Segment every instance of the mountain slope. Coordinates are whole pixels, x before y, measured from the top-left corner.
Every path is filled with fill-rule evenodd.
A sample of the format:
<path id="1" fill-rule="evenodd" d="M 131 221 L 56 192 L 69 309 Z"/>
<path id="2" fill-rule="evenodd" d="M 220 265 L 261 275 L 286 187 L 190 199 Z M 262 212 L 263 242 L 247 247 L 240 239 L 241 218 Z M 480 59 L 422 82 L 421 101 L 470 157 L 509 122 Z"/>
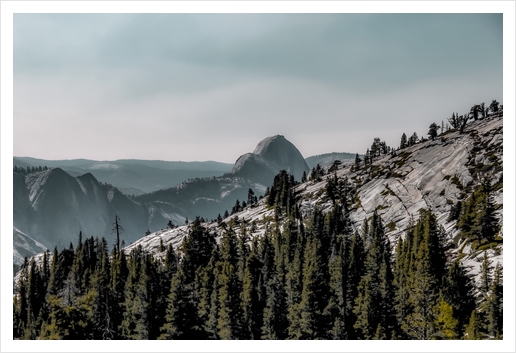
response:
<path id="1" fill-rule="evenodd" d="M 464 263 L 470 270 L 472 274 L 478 276 L 483 251 L 481 247 L 473 247 L 471 242 L 466 239 L 461 239 L 456 219 L 449 219 L 451 209 L 459 201 L 464 202 L 481 182 L 483 177 L 489 172 L 494 186 L 493 199 L 497 209 L 496 216 L 501 226 L 503 217 L 503 117 L 500 115 L 470 123 L 464 134 L 452 130 L 440 136 L 434 141 L 429 140 L 401 150 L 395 155 L 386 155 L 378 158 L 369 166 L 354 171 L 353 162 L 344 163 L 336 173 L 338 180 L 342 181 L 346 180 L 355 192 L 352 208 L 349 214 L 353 229 L 360 232 L 365 219 L 369 219 L 375 211 L 381 216 L 388 235 L 394 247 L 399 237 L 404 237 L 406 229 L 419 218 L 419 209 L 430 209 L 437 217 L 438 223 L 444 227 L 450 242 L 455 243 L 453 254 L 463 258 Z M 267 206 L 265 198 L 259 204 L 227 217 L 220 225 L 215 222 L 204 224 L 208 229 L 220 236 L 224 231 L 224 225 L 233 222 L 241 225 L 235 229 L 239 233 L 244 229 L 252 236 L 263 234 L 274 218 L 274 210 Z M 327 192 L 327 186 L 334 174 L 329 172 L 320 182 L 313 180 L 295 186 L 295 195 L 300 211 L 306 220 L 311 215 L 316 207 L 326 212 L 331 209 L 332 203 Z M 139 240 L 126 249 L 127 252 L 139 245 L 158 256 L 163 256 L 156 250 L 161 238 L 165 247 L 170 243 L 177 249 L 189 228 L 184 226 L 175 229 L 158 231 Z M 503 263 L 503 245 L 499 241 L 497 246 L 486 249 L 487 253 L 494 266 L 498 263 Z M 501 229 L 497 236 L 503 239 L 503 233 Z"/>
<path id="2" fill-rule="evenodd" d="M 22 232 L 17 228 L 13 227 L 13 263 L 17 265 L 22 265 L 25 257 L 30 257 L 35 254 L 43 252 L 48 248 L 42 244 L 26 234 Z"/>
<path id="3" fill-rule="evenodd" d="M 148 228 L 148 222 L 149 216 L 147 208 L 125 196 L 114 187 L 100 184 L 91 173 L 85 174 L 78 177 L 73 177 L 58 167 L 46 171 L 34 173 L 24 176 L 14 173 L 14 225 L 19 231 L 28 235 L 49 248 L 67 246 L 71 242 L 75 242 L 80 230 L 86 236 L 104 236 L 111 240 L 111 225 L 117 215 L 123 220 L 125 228 L 122 238 L 129 242 L 140 238 Z M 162 223 L 166 224 L 166 219 L 161 219 Z"/>

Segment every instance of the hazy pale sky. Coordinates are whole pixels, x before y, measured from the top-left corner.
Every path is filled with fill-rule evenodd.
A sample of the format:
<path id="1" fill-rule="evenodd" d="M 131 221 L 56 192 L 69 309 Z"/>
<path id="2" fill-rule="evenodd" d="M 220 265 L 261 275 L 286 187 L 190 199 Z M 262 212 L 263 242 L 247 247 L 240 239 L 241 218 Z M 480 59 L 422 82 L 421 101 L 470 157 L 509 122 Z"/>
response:
<path id="1" fill-rule="evenodd" d="M 473 104 L 495 100 L 502 102 L 502 14 L 14 14 L 14 155 L 51 159 L 84 158 L 106 160 L 126 158 L 176 160 L 213 160 L 232 163 L 242 154 L 253 150 L 258 142 L 268 136 L 281 134 L 294 143 L 305 157 L 334 151 L 364 153 L 376 136 L 397 147 L 402 133 L 426 135 L 430 123 L 445 121 L 453 112 L 466 113 Z"/>

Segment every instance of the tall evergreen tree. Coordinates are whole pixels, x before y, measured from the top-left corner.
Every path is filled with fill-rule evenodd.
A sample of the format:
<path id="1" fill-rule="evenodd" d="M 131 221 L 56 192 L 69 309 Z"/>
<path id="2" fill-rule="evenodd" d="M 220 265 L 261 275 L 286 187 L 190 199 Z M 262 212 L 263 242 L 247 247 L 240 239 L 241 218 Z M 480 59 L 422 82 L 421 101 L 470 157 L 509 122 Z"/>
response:
<path id="1" fill-rule="evenodd" d="M 261 268 L 261 263 L 258 254 L 258 239 L 254 237 L 251 251 L 247 257 L 244 272 L 242 294 L 243 321 L 245 326 L 243 329 L 243 338 L 250 339 L 259 339 L 261 336 L 261 330 L 263 319 L 263 308 L 261 305 L 259 295 L 259 279 Z"/>
<path id="2" fill-rule="evenodd" d="M 458 320 L 454 317 L 453 312 L 453 307 L 445 301 L 443 297 L 440 298 L 438 306 L 436 309 L 437 313 L 436 316 L 435 329 L 435 333 L 434 337 L 441 339 L 445 339 L 450 340 L 457 339 L 457 330 Z"/>
<path id="3" fill-rule="evenodd" d="M 432 123 L 429 128 L 428 134 L 431 139 L 433 140 L 437 137 L 438 133 L 439 126 L 436 123 Z"/>
<path id="4" fill-rule="evenodd" d="M 115 245 L 116 247 L 116 251 L 119 252 L 120 250 L 120 236 L 123 231 L 123 229 L 120 222 L 120 219 L 117 214 L 115 217 L 115 221 L 113 224 L 112 233 L 116 234 L 116 241 Z"/>
<path id="5" fill-rule="evenodd" d="M 317 226 L 313 225 L 311 230 L 309 231 L 304 252 L 303 279 L 303 284 L 301 298 L 299 305 L 299 331 L 294 334 L 294 338 L 301 339 L 312 339 L 321 338 L 325 332 L 325 323 L 323 319 L 323 310 L 327 304 L 328 286 L 327 278 L 325 278 L 324 251 L 320 239 L 317 235 Z M 316 223 L 317 217 L 314 215 L 313 223 Z"/>
<path id="6" fill-rule="evenodd" d="M 196 291 L 195 281 L 197 272 L 206 267 L 212 256 L 212 252 L 215 246 L 215 238 L 201 224 L 200 218 L 198 216 L 191 225 L 188 236 L 184 239 L 181 248 L 183 255 L 180 265 L 171 282 L 170 293 L 167 300 L 167 306 L 165 323 L 161 329 L 161 333 L 160 338 L 167 339 L 191 339 L 202 333 L 204 325 L 200 320 L 198 311 L 199 295 Z"/>
<path id="7" fill-rule="evenodd" d="M 330 329 L 328 336 L 325 338 L 339 339 L 339 340 L 348 338 L 346 328 L 346 321 L 348 314 L 346 310 L 347 308 L 346 304 L 348 279 L 347 272 L 348 267 L 346 259 L 349 257 L 347 252 L 345 239 L 341 239 L 338 245 L 338 248 L 335 254 L 330 258 L 329 263 L 330 278 L 329 282 L 330 292 L 330 297 L 327 305 L 324 311 L 324 314 L 329 323 Z"/>
<path id="8" fill-rule="evenodd" d="M 354 325 L 357 321 L 357 317 L 354 311 L 353 311 L 358 294 L 358 287 L 364 271 L 364 244 L 362 238 L 356 231 L 351 238 L 349 253 L 348 268 L 346 269 L 347 275 L 346 302 L 346 312 L 345 325 L 347 334 L 350 339 L 357 339 L 357 335 L 355 331 Z"/>
<path id="9" fill-rule="evenodd" d="M 474 286 L 470 278 L 461 264 L 459 260 L 455 260 L 450 264 L 447 274 L 444 279 L 442 291 L 444 300 L 452 306 L 454 318 L 458 319 L 458 324 L 456 328 L 457 336 L 462 337 L 464 333 L 464 328 L 468 323 L 470 318 L 471 312 L 475 309 Z"/>
<path id="10" fill-rule="evenodd" d="M 150 262 L 148 256 L 145 255 L 140 245 L 131 252 L 129 264 L 129 273 L 125 288 L 125 297 L 123 318 L 122 325 L 122 334 L 125 339 L 136 339 L 138 340 L 150 338 L 150 321 L 149 312 L 150 314 L 149 272 Z"/>
<path id="11" fill-rule="evenodd" d="M 125 298 L 125 285 L 129 270 L 128 271 L 126 256 L 124 252 L 116 252 L 116 250 L 111 253 L 112 265 L 111 264 L 110 286 L 110 290 L 112 294 L 111 299 L 111 305 L 110 309 L 111 313 L 111 320 L 114 333 L 113 334 L 113 339 L 121 339 L 121 325 L 123 318 L 123 314 Z"/>
<path id="12" fill-rule="evenodd" d="M 367 247 L 364 265 L 365 271 L 360 281 L 358 288 L 358 295 L 355 301 L 354 313 L 358 317 L 354 327 L 359 338 L 371 339 L 378 336 L 377 333 L 382 333 L 383 336 L 390 338 L 394 330 L 394 318 L 393 297 L 392 280 L 393 276 L 391 266 L 390 244 L 385 232 L 380 216 L 375 211 L 371 221 L 370 236 L 371 242 Z"/>
<path id="13" fill-rule="evenodd" d="M 503 271 L 499 263 L 495 266 L 493 278 L 490 286 L 489 295 L 485 306 L 487 326 L 487 331 L 490 337 L 501 338 L 503 334 L 503 283 L 502 275 Z"/>
<path id="14" fill-rule="evenodd" d="M 262 339 L 274 340 L 285 339 L 287 335 L 288 323 L 287 324 L 286 301 L 284 287 L 279 279 L 275 269 L 272 269 L 267 283 L 265 287 L 265 307 L 263 313 Z"/>
<path id="15" fill-rule="evenodd" d="M 465 331 L 464 339 L 471 340 L 480 340 L 484 338 L 485 337 L 484 330 L 481 317 L 480 316 L 477 310 L 476 309 L 472 311 L 470 318 L 469 323 Z"/>
<path id="16" fill-rule="evenodd" d="M 220 246 L 221 260 L 220 266 L 221 270 L 218 277 L 218 321 L 217 325 L 218 331 L 218 336 L 222 339 L 235 339 L 241 336 L 243 325 L 241 321 L 242 317 L 242 306 L 240 296 L 242 289 L 242 285 L 239 278 L 238 273 L 239 254 L 238 253 L 238 241 L 235 233 L 231 227 L 223 235 Z"/>

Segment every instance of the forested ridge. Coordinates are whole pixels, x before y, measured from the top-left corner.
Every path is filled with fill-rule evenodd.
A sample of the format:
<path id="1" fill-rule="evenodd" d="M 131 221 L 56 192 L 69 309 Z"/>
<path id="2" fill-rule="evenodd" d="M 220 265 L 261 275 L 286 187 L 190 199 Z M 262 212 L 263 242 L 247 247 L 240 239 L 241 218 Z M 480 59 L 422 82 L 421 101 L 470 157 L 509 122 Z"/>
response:
<path id="1" fill-rule="evenodd" d="M 14 301 L 14 337 L 25 339 L 490 339 L 503 337 L 503 306 L 502 267 L 492 267 L 486 255 L 482 268 L 482 280 L 478 289 L 459 259 L 451 260 L 450 251 L 452 247 L 431 211 L 422 209 L 419 218 L 398 241 L 393 252 L 381 218 L 377 213 L 365 221 L 360 231 L 352 231 L 348 217 L 350 194 L 344 189 L 335 200 L 333 209 L 325 215 L 317 208 L 309 219 L 301 219 L 289 179 L 279 174 L 266 201 L 276 212 L 263 237 L 250 238 L 242 221 L 234 220 L 220 224 L 225 229 L 219 243 L 198 218 L 189 225 L 189 234 L 176 252 L 169 244 L 164 259 L 158 259 L 138 246 L 127 255 L 115 247 L 109 251 L 106 239 L 79 238 L 78 247 L 44 253 L 42 264 L 25 260 Z"/>
<path id="2" fill-rule="evenodd" d="M 325 182 L 325 187 L 316 192 L 332 206 L 324 211 L 316 201 L 308 214 L 300 210 L 300 189 L 293 177 L 282 170 L 275 178 L 264 199 L 259 201 L 251 192 L 246 205 L 236 204 L 231 217 L 227 215 L 209 223 L 198 217 L 186 226 L 188 233 L 178 248 L 160 243 L 159 256 L 138 245 L 126 251 L 117 244 L 110 250 L 106 238 L 80 237 L 76 246 L 44 253 L 40 261 L 25 258 L 13 298 L 13 317 L 14 339 L 220 339 L 366 339 L 469 339 L 503 339 L 503 269 L 499 262 L 494 266 L 487 251 L 498 251 L 503 242 L 497 212 L 500 207 L 493 200 L 493 194 L 503 189 L 503 180 L 490 177 L 491 170 L 503 168 L 493 151 L 485 163 L 470 165 L 475 182 L 465 187 L 456 175 L 442 177 L 457 186 L 461 193 L 456 203 L 451 202 L 447 220 L 456 221 L 454 238 L 443 228 L 430 208 L 421 208 L 418 215 L 392 243 L 387 234 L 391 224 L 384 224 L 380 213 L 382 204 L 356 229 L 349 218 L 361 205 L 357 195 L 360 179 L 336 178 L 341 163 L 335 163 L 327 170 L 317 165 L 308 176 L 303 174 L 302 183 Z M 369 173 L 367 177 L 374 178 L 377 167 L 372 160 L 383 154 L 401 155 L 405 144 L 418 143 L 416 138 L 408 141 L 403 137 L 399 148 L 394 150 L 377 138 L 362 160 L 358 154 L 351 168 Z M 238 214 L 246 208 L 263 207 L 271 213 L 260 221 L 265 230 L 260 236 L 252 235 L 253 224 Z M 483 259 L 477 279 L 463 263 L 466 253 L 461 251 L 466 245 Z M 463 133 L 470 117 L 454 115 L 449 121 L 454 129 Z M 488 118 L 488 109 L 472 108 L 472 118 L 477 121 L 479 111 Z M 429 136 L 435 138 L 437 124 L 432 124 Z M 216 224 L 217 232 L 210 225 Z"/>

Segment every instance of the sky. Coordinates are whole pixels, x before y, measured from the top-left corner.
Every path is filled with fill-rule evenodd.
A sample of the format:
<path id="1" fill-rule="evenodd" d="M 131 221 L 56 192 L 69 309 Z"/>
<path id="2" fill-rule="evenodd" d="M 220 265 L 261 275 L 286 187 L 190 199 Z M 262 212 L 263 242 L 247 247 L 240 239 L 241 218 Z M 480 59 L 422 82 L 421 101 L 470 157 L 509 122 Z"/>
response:
<path id="1" fill-rule="evenodd" d="M 364 153 L 376 136 L 397 148 L 402 133 L 426 135 L 430 124 L 445 122 L 453 112 L 467 113 L 472 105 L 496 99 L 503 104 L 503 77 L 502 14 L 17 14 L 14 18 L 14 104 L 13 133 L 14 155 L 50 159 L 76 159 L 114 160 L 123 158 L 198 161 L 213 160 L 233 164 L 241 154 L 252 151 L 264 137 L 281 134 L 294 144 L 305 157 L 330 152 Z"/>

